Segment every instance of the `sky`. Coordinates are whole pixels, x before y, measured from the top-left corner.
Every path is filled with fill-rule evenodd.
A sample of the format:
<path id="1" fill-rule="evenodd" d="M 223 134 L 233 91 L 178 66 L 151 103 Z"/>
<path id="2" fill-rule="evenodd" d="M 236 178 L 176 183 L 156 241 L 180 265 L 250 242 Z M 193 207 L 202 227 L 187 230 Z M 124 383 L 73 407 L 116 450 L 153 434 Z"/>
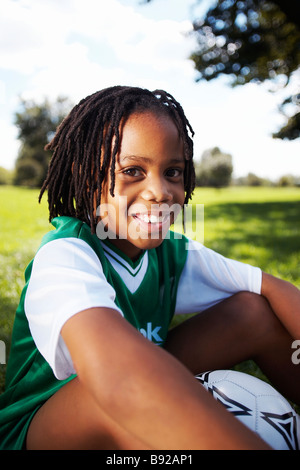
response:
<path id="1" fill-rule="evenodd" d="M 14 124 L 14 116 L 19 107 L 21 98 L 41 103 L 46 98 L 55 101 L 58 96 L 66 96 L 75 104 L 82 98 L 100 89 L 114 85 L 126 85 L 139 86 L 153 90 L 158 88 L 167 90 L 180 102 L 195 132 L 194 144 L 196 161 L 200 161 L 203 151 L 218 146 L 223 152 L 232 154 L 235 177 L 246 176 L 249 172 L 274 180 L 285 174 L 300 175 L 300 141 L 283 141 L 272 138 L 271 134 L 280 128 L 284 121 L 278 110 L 278 105 L 289 94 L 287 89 L 272 94 L 265 85 L 249 84 L 232 89 L 226 77 L 208 82 L 196 82 L 197 73 L 189 56 L 196 47 L 195 38 L 190 34 L 193 17 L 203 15 L 211 0 L 202 0 L 195 9 L 195 0 L 154 0 L 149 4 L 143 4 L 141 0 L 1 0 L 0 13 L 0 135 L 1 141 L 0 166 L 13 169 L 18 152 L 17 128 Z M 296 85 L 295 79 L 290 85 L 292 90 Z"/>

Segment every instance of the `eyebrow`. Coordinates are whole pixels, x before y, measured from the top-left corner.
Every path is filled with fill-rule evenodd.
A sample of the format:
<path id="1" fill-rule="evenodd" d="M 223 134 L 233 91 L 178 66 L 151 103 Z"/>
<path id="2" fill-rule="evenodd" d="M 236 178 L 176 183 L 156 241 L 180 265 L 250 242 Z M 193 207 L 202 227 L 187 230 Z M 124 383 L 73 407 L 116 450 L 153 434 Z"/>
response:
<path id="1" fill-rule="evenodd" d="M 128 160 L 130 161 L 137 162 L 152 163 L 152 161 L 150 158 L 136 155 L 125 155 L 120 159 L 120 163 L 123 163 Z M 185 161 L 184 158 L 178 157 L 174 157 L 167 163 L 174 164 L 178 163 L 182 163 Z"/>

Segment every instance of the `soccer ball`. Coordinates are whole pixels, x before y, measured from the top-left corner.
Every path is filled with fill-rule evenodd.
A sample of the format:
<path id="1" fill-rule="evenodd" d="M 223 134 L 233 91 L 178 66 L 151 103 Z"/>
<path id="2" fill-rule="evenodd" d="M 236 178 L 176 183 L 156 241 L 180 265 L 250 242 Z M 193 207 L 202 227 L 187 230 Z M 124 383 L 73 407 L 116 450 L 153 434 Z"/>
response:
<path id="1" fill-rule="evenodd" d="M 265 382 L 257 378 L 244 373 L 230 370 L 217 370 L 203 373 L 196 376 L 196 379 L 220 402 L 245 425 L 255 432 L 275 450 L 299 450 L 300 446 L 300 417 L 285 398 L 281 395 L 271 386 Z"/>

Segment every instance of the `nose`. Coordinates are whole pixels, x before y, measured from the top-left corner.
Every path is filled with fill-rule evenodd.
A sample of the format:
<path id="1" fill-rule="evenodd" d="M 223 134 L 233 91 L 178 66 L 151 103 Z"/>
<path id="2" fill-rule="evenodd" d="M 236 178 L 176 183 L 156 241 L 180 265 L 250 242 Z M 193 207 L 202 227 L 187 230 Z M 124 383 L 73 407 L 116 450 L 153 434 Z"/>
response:
<path id="1" fill-rule="evenodd" d="M 173 199 L 173 196 L 168 183 L 162 176 L 154 176 L 156 177 L 149 178 L 144 189 L 142 194 L 143 198 L 147 201 L 154 201 L 158 203 L 169 202 Z"/>

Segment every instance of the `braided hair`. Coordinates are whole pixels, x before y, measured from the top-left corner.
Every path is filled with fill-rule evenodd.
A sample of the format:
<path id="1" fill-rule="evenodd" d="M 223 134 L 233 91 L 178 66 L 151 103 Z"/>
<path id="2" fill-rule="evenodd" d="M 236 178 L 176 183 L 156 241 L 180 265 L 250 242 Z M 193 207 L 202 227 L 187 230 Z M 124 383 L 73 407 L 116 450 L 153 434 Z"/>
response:
<path id="1" fill-rule="evenodd" d="M 40 202 L 45 191 L 48 190 L 49 220 L 60 215 L 72 216 L 81 219 L 89 224 L 94 234 L 96 229 L 95 202 L 97 208 L 101 201 L 101 195 L 102 185 L 110 169 L 111 179 L 110 194 L 114 196 L 115 172 L 115 161 L 120 145 L 120 127 L 132 113 L 139 112 L 151 111 L 157 114 L 167 114 L 173 121 L 177 127 L 184 146 L 185 169 L 184 174 L 185 204 L 190 199 L 195 186 L 195 173 L 193 161 L 193 130 L 187 119 L 181 106 L 171 95 L 162 90 L 151 91 L 137 87 L 115 86 L 97 92 L 81 100 L 61 123 L 53 139 L 44 149 L 53 151 L 46 178 L 42 186 L 39 197 Z"/>

